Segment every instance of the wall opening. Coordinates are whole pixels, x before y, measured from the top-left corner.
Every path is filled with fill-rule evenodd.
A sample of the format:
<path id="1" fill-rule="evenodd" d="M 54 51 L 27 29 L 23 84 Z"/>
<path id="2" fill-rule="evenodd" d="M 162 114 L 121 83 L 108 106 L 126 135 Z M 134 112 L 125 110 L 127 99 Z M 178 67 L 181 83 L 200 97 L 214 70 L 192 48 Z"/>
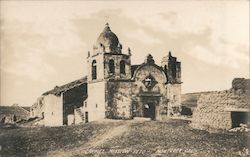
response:
<path id="1" fill-rule="evenodd" d="M 126 74 L 125 65 L 126 67 L 125 63 L 126 62 L 122 60 L 120 63 L 120 73 L 122 74 Z"/>
<path id="2" fill-rule="evenodd" d="M 181 106 L 181 115 L 192 115 L 193 114 L 191 108 L 186 106 Z"/>
<path id="3" fill-rule="evenodd" d="M 232 126 L 232 128 L 239 127 L 240 127 L 240 124 L 247 124 L 248 122 L 248 112 L 231 112 Z"/>
<path id="4" fill-rule="evenodd" d="M 109 62 L 109 72 L 113 74 L 115 73 L 115 69 L 114 60 L 112 58 Z"/>
<path id="5" fill-rule="evenodd" d="M 176 79 L 176 64 L 173 64 L 172 71 L 172 75 L 173 79 Z"/>
<path id="6" fill-rule="evenodd" d="M 155 118 L 155 105 L 152 103 L 146 103 L 148 104 L 144 104 L 143 109 L 143 117 L 151 118 L 153 121 Z"/>
<path id="7" fill-rule="evenodd" d="M 164 65 L 164 70 L 166 73 L 167 69 L 167 65 Z"/>
<path id="8" fill-rule="evenodd" d="M 95 59 L 94 61 L 93 59 L 92 64 L 92 80 L 98 79 L 97 78 L 97 65 L 95 64 L 97 64 Z"/>
<path id="9" fill-rule="evenodd" d="M 88 112 L 85 112 L 85 123 L 88 123 Z"/>

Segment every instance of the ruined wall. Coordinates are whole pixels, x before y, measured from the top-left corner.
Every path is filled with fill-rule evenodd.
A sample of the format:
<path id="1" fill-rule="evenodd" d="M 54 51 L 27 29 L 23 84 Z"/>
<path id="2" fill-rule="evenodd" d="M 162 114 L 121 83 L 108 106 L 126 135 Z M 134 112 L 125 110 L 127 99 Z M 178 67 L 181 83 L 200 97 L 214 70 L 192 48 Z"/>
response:
<path id="1" fill-rule="evenodd" d="M 0 124 L 1 122 L 5 123 L 9 123 L 10 121 L 10 123 L 17 122 L 21 120 L 27 120 L 29 117 L 29 112 L 21 107 L 17 105 L 13 105 L 11 106 L 0 106 Z"/>
<path id="2" fill-rule="evenodd" d="M 132 82 L 128 81 L 112 81 L 108 82 L 107 81 L 106 95 L 106 101 L 107 105 L 106 110 L 106 116 L 107 118 L 124 119 L 128 119 L 132 118 L 131 111 L 131 106 L 132 102 L 131 97 L 131 86 Z"/>
<path id="3" fill-rule="evenodd" d="M 169 54 L 166 56 L 162 58 L 161 65 L 165 73 L 167 74 L 168 82 L 175 83 L 181 83 L 181 62 L 178 62 L 176 57 L 174 57 L 170 54 L 172 53 L 170 51 Z"/>
<path id="4" fill-rule="evenodd" d="M 63 124 L 63 103 L 62 96 L 57 96 L 50 94 L 45 96 L 44 97 L 44 125 L 47 126 L 62 126 Z"/>
<path id="5" fill-rule="evenodd" d="M 30 116 L 31 118 L 36 117 L 43 118 L 44 116 L 44 97 L 42 96 L 40 97 L 39 97 L 35 103 L 33 103 L 35 104 L 31 106 L 30 111 Z"/>
<path id="6" fill-rule="evenodd" d="M 212 92 L 208 94 L 202 94 L 199 99 L 197 104 L 198 104 L 197 108 L 194 110 L 193 115 L 192 122 L 192 126 L 198 128 L 207 128 L 226 129 L 230 129 L 232 126 L 231 112 L 230 112 L 225 109 L 230 108 L 237 108 L 241 109 L 243 108 L 248 109 L 250 104 L 248 98 L 250 93 L 247 91 L 243 93 L 240 93 L 236 90 L 230 89 L 232 90 L 228 90 L 216 92 Z"/>
<path id="7" fill-rule="evenodd" d="M 250 79 L 240 78 L 235 78 L 234 80 L 233 78 L 232 85 L 232 89 L 238 92 L 245 92 L 246 90 L 250 90 Z"/>

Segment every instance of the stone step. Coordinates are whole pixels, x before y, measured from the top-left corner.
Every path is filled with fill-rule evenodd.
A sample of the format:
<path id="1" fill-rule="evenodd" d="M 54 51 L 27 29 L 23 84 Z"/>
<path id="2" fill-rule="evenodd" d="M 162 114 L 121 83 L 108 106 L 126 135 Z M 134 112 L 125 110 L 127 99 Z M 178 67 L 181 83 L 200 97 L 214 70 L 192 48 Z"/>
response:
<path id="1" fill-rule="evenodd" d="M 137 121 L 151 121 L 151 118 L 143 117 L 134 117 L 133 119 Z"/>

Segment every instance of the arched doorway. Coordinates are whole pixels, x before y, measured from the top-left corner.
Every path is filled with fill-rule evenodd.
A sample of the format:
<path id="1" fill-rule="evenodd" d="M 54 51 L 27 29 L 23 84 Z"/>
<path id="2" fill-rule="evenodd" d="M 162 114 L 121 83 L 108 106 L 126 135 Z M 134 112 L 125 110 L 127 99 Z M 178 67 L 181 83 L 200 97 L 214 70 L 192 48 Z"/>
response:
<path id="1" fill-rule="evenodd" d="M 144 104 L 143 105 L 143 117 L 150 118 L 152 119 L 150 120 L 155 120 L 156 114 L 155 116 L 156 108 L 154 103 L 146 103 Z"/>
<path id="2" fill-rule="evenodd" d="M 142 94 L 141 93 L 140 98 L 138 103 L 140 104 L 138 109 L 140 110 L 139 112 L 141 117 L 150 118 L 152 119 L 150 120 L 156 120 L 159 115 L 158 114 L 157 110 L 159 107 L 160 100 L 161 96 L 156 94 L 152 94 L 153 93 L 149 94 Z"/>

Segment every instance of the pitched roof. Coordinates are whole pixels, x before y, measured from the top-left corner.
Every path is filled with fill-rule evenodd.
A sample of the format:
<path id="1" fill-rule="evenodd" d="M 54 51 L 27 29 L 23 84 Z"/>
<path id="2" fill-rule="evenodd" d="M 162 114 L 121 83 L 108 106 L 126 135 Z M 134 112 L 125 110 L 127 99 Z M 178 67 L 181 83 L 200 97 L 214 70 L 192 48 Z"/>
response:
<path id="1" fill-rule="evenodd" d="M 86 76 L 82 78 L 66 84 L 61 86 L 57 86 L 53 89 L 42 94 L 43 95 L 53 94 L 54 95 L 59 95 L 64 92 L 68 90 L 83 84 L 86 83 L 87 83 L 87 76 Z"/>

